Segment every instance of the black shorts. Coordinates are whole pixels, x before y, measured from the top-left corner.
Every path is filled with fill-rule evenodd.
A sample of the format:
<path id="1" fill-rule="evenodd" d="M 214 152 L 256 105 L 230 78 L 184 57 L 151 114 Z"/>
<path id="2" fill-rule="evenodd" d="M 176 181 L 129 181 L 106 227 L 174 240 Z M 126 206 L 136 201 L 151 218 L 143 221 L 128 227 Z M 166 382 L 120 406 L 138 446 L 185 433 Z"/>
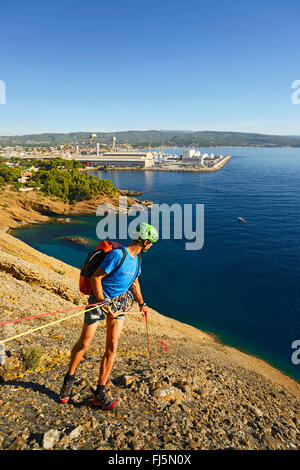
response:
<path id="1" fill-rule="evenodd" d="M 108 304 L 112 311 L 115 312 L 119 310 L 123 311 L 127 311 L 131 308 L 133 301 L 133 296 L 130 291 L 126 291 L 125 293 L 108 301 Z M 106 314 L 101 305 L 93 307 L 86 307 L 85 311 L 84 320 L 84 324 L 89 325 L 99 322 L 105 319 Z M 88 300 L 88 304 L 94 304 L 98 302 L 93 293 Z M 121 320 L 125 319 L 124 313 L 122 313 L 114 318 Z"/>

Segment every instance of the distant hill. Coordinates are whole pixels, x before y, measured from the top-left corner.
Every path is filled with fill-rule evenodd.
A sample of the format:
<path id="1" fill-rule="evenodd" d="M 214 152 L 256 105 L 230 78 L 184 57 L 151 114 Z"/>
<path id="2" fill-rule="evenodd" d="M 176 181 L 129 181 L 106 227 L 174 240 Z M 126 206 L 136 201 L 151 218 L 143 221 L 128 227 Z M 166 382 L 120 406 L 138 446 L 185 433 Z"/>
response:
<path id="1" fill-rule="evenodd" d="M 132 145 L 141 147 L 146 146 L 190 146 L 198 147 L 237 146 L 254 146 L 283 147 L 287 146 L 296 147 L 300 147 L 300 136 L 284 136 L 260 134 L 254 133 L 210 131 L 192 131 L 148 130 L 146 131 L 96 132 L 97 136 L 96 140 L 104 144 L 112 144 L 112 136 L 116 136 L 117 143 L 127 143 Z M 82 141 L 89 142 L 90 132 L 76 132 L 72 133 L 51 133 L 35 134 L 15 136 L 0 136 L 0 145 L 10 145 L 47 146 L 74 143 Z"/>

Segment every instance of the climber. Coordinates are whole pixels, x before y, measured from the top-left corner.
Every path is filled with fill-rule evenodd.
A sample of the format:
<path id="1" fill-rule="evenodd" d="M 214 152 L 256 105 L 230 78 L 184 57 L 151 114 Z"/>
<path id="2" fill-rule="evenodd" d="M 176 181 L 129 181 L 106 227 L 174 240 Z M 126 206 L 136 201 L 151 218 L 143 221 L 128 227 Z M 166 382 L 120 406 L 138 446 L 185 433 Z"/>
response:
<path id="1" fill-rule="evenodd" d="M 140 254 L 148 251 L 154 242 L 158 240 L 157 230 L 152 226 L 143 222 L 136 227 L 135 238 L 128 246 L 121 249 L 114 249 L 106 254 L 104 260 L 95 272 L 92 278 L 93 291 L 89 299 L 89 304 L 103 302 L 94 309 L 85 313 L 83 329 L 79 339 L 72 349 L 68 372 L 65 376 L 60 393 L 60 403 L 67 403 L 70 398 L 75 378 L 75 372 L 87 348 L 94 337 L 98 324 L 106 317 L 106 348 L 100 366 L 98 385 L 93 395 L 92 400 L 93 405 L 106 410 L 112 410 L 118 402 L 109 398 L 106 393 L 105 387 L 114 364 L 118 345 L 125 319 L 124 313 L 119 314 L 132 306 L 133 297 L 130 288 L 139 305 L 140 311 L 143 315 L 147 315 L 148 311 L 142 295 L 138 278 L 141 273 Z"/>

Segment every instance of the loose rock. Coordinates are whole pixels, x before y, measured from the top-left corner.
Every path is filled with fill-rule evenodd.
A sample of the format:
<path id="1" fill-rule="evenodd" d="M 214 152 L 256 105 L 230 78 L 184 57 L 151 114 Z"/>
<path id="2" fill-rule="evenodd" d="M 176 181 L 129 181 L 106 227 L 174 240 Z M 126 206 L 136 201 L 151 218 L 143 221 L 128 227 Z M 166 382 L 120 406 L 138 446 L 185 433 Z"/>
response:
<path id="1" fill-rule="evenodd" d="M 153 389 L 152 395 L 157 399 L 169 402 L 173 400 L 181 400 L 183 396 L 183 395 L 182 391 L 174 387 L 161 387 L 154 390 Z"/>
<path id="2" fill-rule="evenodd" d="M 51 429 L 45 433 L 43 437 L 43 441 L 42 444 L 44 449 L 48 450 L 52 449 L 57 442 L 58 442 L 60 434 L 58 430 L 56 429 Z"/>

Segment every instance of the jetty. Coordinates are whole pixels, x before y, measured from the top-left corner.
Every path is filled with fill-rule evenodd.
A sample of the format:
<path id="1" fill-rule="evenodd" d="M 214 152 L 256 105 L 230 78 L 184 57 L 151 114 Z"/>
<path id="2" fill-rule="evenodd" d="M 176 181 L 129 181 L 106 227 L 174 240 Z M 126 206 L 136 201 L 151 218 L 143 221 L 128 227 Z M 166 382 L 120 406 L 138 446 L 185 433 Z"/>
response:
<path id="1" fill-rule="evenodd" d="M 119 166 L 118 164 L 110 165 L 99 164 L 94 166 L 87 166 L 83 171 L 107 170 L 111 171 L 115 170 L 122 171 L 147 171 L 184 172 L 197 172 L 202 173 L 211 172 L 215 172 L 219 170 L 225 166 L 230 160 L 233 156 L 226 156 L 220 158 L 216 161 L 209 165 L 201 165 L 198 161 L 194 160 L 193 162 L 185 162 L 180 160 L 176 161 L 167 161 L 163 163 L 158 163 L 152 166 Z M 92 163 L 93 159 L 89 159 L 89 163 Z M 100 162 L 98 158 L 97 163 Z"/>

